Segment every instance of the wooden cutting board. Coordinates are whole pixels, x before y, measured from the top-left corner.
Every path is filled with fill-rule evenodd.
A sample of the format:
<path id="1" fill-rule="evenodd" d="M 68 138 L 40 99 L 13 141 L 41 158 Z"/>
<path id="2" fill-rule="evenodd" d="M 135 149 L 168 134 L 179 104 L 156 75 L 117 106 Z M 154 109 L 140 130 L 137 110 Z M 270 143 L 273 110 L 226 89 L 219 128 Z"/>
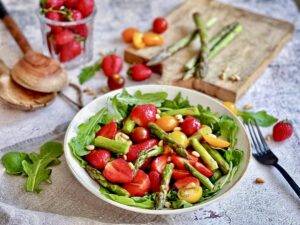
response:
<path id="1" fill-rule="evenodd" d="M 294 30 L 294 26 L 288 22 L 261 15 L 212 0 L 188 0 L 166 17 L 169 24 L 169 29 L 163 34 L 165 43 L 162 47 L 153 47 L 137 50 L 132 47 L 127 48 L 124 54 L 125 60 L 129 63 L 136 63 L 147 62 L 151 57 L 156 55 L 164 48 L 192 32 L 195 28 L 192 17 L 193 12 L 200 12 L 204 20 L 207 21 L 212 18 L 217 18 L 217 22 L 208 32 L 209 38 L 215 34 L 223 27 L 235 21 L 241 22 L 244 30 L 237 36 L 233 42 L 209 62 L 209 72 L 207 77 L 201 80 L 192 78 L 186 81 L 181 81 L 183 65 L 198 53 L 200 46 L 196 40 L 188 47 L 183 49 L 164 61 L 159 65 L 155 67 L 155 71 L 161 74 L 159 84 L 169 84 L 191 88 L 198 90 L 223 100 L 234 102 L 242 96 L 247 90 L 264 71 L 273 58 L 277 55 L 284 45 L 292 36 Z M 225 71 L 227 77 L 234 75 L 238 75 L 241 79 L 235 83 L 227 79 L 221 80 L 218 76 Z"/>

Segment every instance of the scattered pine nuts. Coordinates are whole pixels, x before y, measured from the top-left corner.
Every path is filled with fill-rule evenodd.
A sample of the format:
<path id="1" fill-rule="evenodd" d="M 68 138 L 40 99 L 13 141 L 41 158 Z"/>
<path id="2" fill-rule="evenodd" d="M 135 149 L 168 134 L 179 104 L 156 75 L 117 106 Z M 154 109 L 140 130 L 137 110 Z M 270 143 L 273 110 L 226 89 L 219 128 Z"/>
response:
<path id="1" fill-rule="evenodd" d="M 87 148 L 86 149 L 91 151 L 95 149 L 95 146 L 93 145 L 89 145 L 85 147 Z"/>
<path id="2" fill-rule="evenodd" d="M 124 155 L 122 156 L 124 160 L 127 160 L 127 155 Z"/>
<path id="3" fill-rule="evenodd" d="M 230 76 L 229 75 L 228 79 L 233 82 L 236 82 L 241 80 L 241 79 L 238 75 L 234 74 Z"/>
<path id="4" fill-rule="evenodd" d="M 256 184 L 262 184 L 266 182 L 261 178 L 256 178 L 255 181 Z"/>
<path id="5" fill-rule="evenodd" d="M 156 114 L 156 119 L 160 119 L 161 118 L 159 114 Z"/>
<path id="6" fill-rule="evenodd" d="M 163 146 L 163 140 L 160 140 L 158 144 L 158 146 L 161 146 L 159 147 Z"/>
<path id="7" fill-rule="evenodd" d="M 157 113 L 160 114 L 161 112 L 161 110 L 159 109 L 157 109 Z"/>
<path id="8" fill-rule="evenodd" d="M 176 127 L 172 130 L 175 131 L 181 131 L 181 127 Z"/>
<path id="9" fill-rule="evenodd" d="M 166 201 L 164 205 L 166 208 L 170 208 L 171 207 L 171 203 L 167 201 Z"/>
<path id="10" fill-rule="evenodd" d="M 271 140 L 272 142 L 272 134 L 271 136 L 270 134 L 266 136 L 265 139 L 265 140 L 270 142 Z"/>
<path id="11" fill-rule="evenodd" d="M 244 105 L 243 108 L 244 110 L 248 110 L 253 108 L 253 105 L 249 103 L 248 103 Z"/>
<path id="12" fill-rule="evenodd" d="M 120 132 L 120 136 L 125 139 L 128 140 L 130 139 L 129 136 L 124 133 Z"/>
<path id="13" fill-rule="evenodd" d="M 100 88 L 100 91 L 103 93 L 108 93 L 109 91 L 109 90 L 108 86 L 104 86 Z"/>
<path id="14" fill-rule="evenodd" d="M 225 80 L 226 78 L 225 72 L 223 71 L 219 76 L 220 81 L 221 80 Z"/>
<path id="15" fill-rule="evenodd" d="M 84 89 L 83 92 L 84 93 L 90 96 L 94 96 L 93 97 L 97 96 L 97 94 L 95 90 L 88 87 Z"/>
<path id="16" fill-rule="evenodd" d="M 200 157 L 200 154 L 196 151 L 192 151 L 192 153 L 191 154 L 196 157 Z"/>

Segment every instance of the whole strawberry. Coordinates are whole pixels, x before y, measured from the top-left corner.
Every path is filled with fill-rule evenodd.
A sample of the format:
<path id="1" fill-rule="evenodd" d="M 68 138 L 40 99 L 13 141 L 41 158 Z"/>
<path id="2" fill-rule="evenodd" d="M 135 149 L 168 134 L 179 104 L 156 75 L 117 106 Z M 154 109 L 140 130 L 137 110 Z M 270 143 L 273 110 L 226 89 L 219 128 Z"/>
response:
<path id="1" fill-rule="evenodd" d="M 273 137 L 274 141 L 278 142 L 283 141 L 289 138 L 293 133 L 293 127 L 291 123 L 287 120 L 285 120 L 278 122 L 273 128 Z"/>

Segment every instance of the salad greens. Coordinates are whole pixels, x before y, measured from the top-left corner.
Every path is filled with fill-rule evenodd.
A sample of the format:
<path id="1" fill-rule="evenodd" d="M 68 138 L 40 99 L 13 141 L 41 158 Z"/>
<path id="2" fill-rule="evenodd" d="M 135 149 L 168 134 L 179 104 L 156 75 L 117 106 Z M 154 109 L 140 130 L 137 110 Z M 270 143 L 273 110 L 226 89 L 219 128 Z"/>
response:
<path id="1" fill-rule="evenodd" d="M 264 127 L 268 127 L 272 125 L 277 122 L 278 119 L 274 117 L 273 116 L 268 114 L 266 111 L 262 110 L 262 111 L 255 112 L 245 111 L 241 111 L 237 114 L 242 117 L 242 118 L 245 123 L 250 123 L 248 122 L 253 121 L 255 120 L 259 126 Z"/>
<path id="2" fill-rule="evenodd" d="M 162 104 L 159 110 L 166 111 L 173 109 L 179 109 L 191 107 L 190 102 L 189 104 L 188 98 L 183 98 L 180 92 L 175 96 L 176 97 L 172 100 L 170 100 L 166 99 Z"/>
<path id="3" fill-rule="evenodd" d="M 219 121 L 219 125 L 221 137 L 222 137 L 229 141 L 231 145 L 229 146 L 234 147 L 236 144 L 237 140 L 236 135 L 237 135 L 238 127 L 236 123 L 233 119 L 228 116 L 221 116 L 220 120 Z"/>
<path id="4" fill-rule="evenodd" d="M 63 149 L 61 143 L 51 141 L 43 144 L 40 148 L 40 154 L 35 153 L 15 152 L 9 152 L 2 156 L 1 160 L 4 167 L 7 173 L 11 175 L 23 175 L 27 176 L 26 185 L 25 184 L 26 191 L 39 193 L 41 191 L 40 184 L 43 182 L 50 182 L 51 169 L 49 167 L 57 165 L 60 163 L 59 157 L 63 154 Z"/>

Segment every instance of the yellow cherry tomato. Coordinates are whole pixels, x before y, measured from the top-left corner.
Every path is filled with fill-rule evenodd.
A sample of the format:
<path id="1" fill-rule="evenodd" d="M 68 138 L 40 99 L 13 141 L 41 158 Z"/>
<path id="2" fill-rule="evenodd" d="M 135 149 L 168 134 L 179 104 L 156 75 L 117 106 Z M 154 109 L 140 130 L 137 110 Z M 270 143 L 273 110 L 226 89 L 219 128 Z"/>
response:
<path id="1" fill-rule="evenodd" d="M 235 105 L 235 104 L 231 102 L 226 101 L 222 103 L 224 104 L 223 105 L 231 112 L 236 115 L 238 114 L 238 110 Z"/>
<path id="2" fill-rule="evenodd" d="M 133 35 L 133 46 L 138 49 L 141 49 L 145 47 L 146 46 L 144 42 L 143 41 L 143 33 L 139 32 L 135 32 Z"/>
<path id="3" fill-rule="evenodd" d="M 127 43 L 131 43 L 133 40 L 133 36 L 135 32 L 139 32 L 139 30 L 138 29 L 133 27 L 130 27 L 126 29 L 122 32 L 122 35 L 123 41 Z"/>
<path id="4" fill-rule="evenodd" d="M 162 116 L 160 119 L 158 119 L 154 122 L 162 129 L 167 132 L 171 131 L 176 127 L 178 126 L 178 121 L 175 117 L 167 115 Z"/>
<path id="5" fill-rule="evenodd" d="M 204 135 L 203 138 L 207 143 L 213 147 L 222 148 L 229 147 L 230 145 L 231 144 L 227 141 L 220 138 L 217 138 L 215 135 L 209 134 L 208 135 Z"/>
<path id="6" fill-rule="evenodd" d="M 203 137 L 203 135 L 207 135 L 212 133 L 212 129 L 208 126 L 206 125 L 202 125 L 202 126 L 199 130 L 200 133 Z"/>
<path id="7" fill-rule="evenodd" d="M 202 188 L 200 186 L 196 185 L 193 183 L 190 183 L 195 185 L 188 185 L 180 189 L 179 188 L 178 194 L 178 198 L 182 200 L 186 201 L 190 203 L 195 203 L 199 201 L 202 196 Z"/>
<path id="8" fill-rule="evenodd" d="M 179 131 L 173 131 L 173 132 L 169 134 L 169 137 L 176 142 L 176 143 L 185 148 L 187 147 L 189 142 L 187 137 L 183 132 Z"/>
<path id="9" fill-rule="evenodd" d="M 163 44 L 164 42 L 164 40 L 162 36 L 158 34 L 152 32 L 148 32 L 144 34 L 143 38 L 143 42 L 148 46 L 158 46 Z"/>

